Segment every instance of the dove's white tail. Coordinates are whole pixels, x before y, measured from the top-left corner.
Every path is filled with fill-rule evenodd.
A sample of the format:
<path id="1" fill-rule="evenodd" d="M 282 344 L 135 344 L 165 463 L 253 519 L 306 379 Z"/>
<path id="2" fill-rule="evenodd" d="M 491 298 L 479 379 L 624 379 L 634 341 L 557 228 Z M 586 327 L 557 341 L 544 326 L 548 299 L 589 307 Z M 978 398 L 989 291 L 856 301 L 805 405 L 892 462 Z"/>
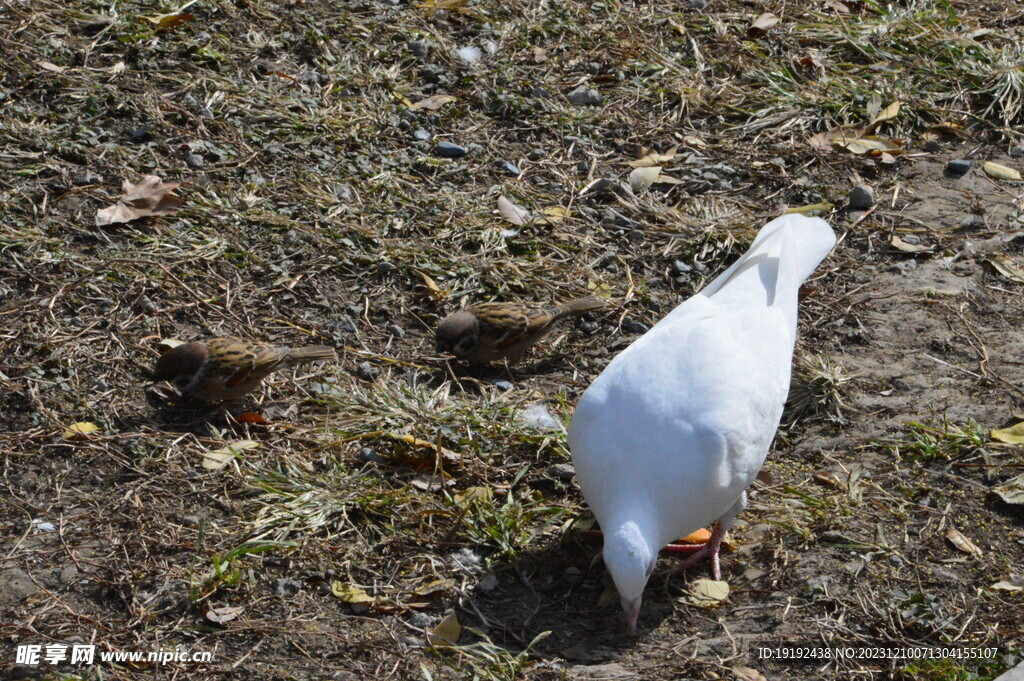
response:
<path id="1" fill-rule="evenodd" d="M 719 276 L 701 290 L 700 295 L 717 300 L 727 297 L 729 289 L 738 290 L 747 302 L 751 302 L 750 293 L 754 287 L 741 285 L 738 281 L 758 277 L 768 305 L 787 302 L 794 303 L 800 285 L 829 253 L 836 240 L 834 233 L 824 220 L 792 214 L 775 219 L 761 229 L 748 251 Z"/>

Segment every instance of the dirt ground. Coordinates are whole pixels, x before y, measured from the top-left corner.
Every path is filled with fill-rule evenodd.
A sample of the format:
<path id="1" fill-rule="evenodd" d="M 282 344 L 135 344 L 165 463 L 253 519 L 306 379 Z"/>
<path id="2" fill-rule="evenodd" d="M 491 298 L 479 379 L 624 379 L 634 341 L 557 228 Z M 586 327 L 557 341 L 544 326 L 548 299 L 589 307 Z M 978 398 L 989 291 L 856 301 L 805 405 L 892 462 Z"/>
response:
<path id="1" fill-rule="evenodd" d="M 6 678 L 487 679 L 991 679 L 1024 660 L 1024 590 L 994 587 L 1024 573 L 1024 507 L 1005 502 L 993 489 L 1024 472 L 1021 446 L 995 441 L 990 432 L 1023 421 L 1024 186 L 985 174 L 986 160 L 1023 171 L 1020 63 L 1024 15 L 1012 2 L 594 2 L 206 0 L 184 3 L 0 0 L 0 538 L 0 666 Z M 648 587 L 636 637 L 626 635 L 609 578 L 592 561 L 601 546 L 575 532 L 589 516 L 568 464 L 564 427 L 580 394 L 611 358 L 739 255 L 762 224 L 785 210 L 828 202 L 820 209 L 840 243 L 804 288 L 792 405 L 722 561 L 730 596 L 717 607 L 697 607 L 688 595 L 701 567 L 667 579 L 673 560 L 666 557 Z M 340 362 L 279 373 L 244 402 L 259 422 L 239 422 L 147 382 L 161 339 L 193 340 L 214 335 L 338 348 Z M 588 294 L 608 297 L 610 309 L 564 324 L 516 367 L 466 368 L 435 353 L 432 328 L 449 311 L 478 300 L 563 300 Z M 97 227 L 96 212 L 117 202 L 123 182 L 149 174 L 180 184 L 181 211 Z M 17 647 L 93 645 L 100 651 L 209 651 L 210 661 L 19 664 Z M 766 659 L 758 650 L 795 647 L 956 650 L 959 656 L 919 661 L 859 654 L 850 659 Z M 842 124 L 888 141 L 892 158 L 808 142 Z M 664 153 L 661 172 L 677 182 L 630 190 L 627 177 L 646 148 Z M 427 635 L 453 614 L 462 627 L 455 647 L 430 646 Z M 516 226 L 496 209 L 501 195 L 539 217 Z M 857 184 L 874 188 L 870 209 L 848 205 Z M 866 128 L 880 108 L 899 101 L 900 114 Z M 950 160 L 972 161 L 964 176 L 948 172 Z M 248 443 L 228 457 L 207 456 L 241 440 Z M 438 142 L 460 145 L 466 154 L 451 159 Z M 95 433 L 67 432 L 74 423 L 94 424 Z"/>

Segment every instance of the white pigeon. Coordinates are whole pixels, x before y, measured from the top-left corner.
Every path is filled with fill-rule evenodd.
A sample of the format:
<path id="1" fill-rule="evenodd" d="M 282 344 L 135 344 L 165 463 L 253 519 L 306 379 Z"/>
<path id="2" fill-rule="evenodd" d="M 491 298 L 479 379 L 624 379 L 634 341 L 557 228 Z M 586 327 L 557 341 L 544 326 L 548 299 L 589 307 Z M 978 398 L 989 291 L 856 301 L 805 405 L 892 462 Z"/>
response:
<path id="1" fill-rule="evenodd" d="M 777 218 L 763 227 L 746 253 L 701 291 L 683 303 L 610 362 L 579 400 L 569 427 L 568 440 L 579 485 L 603 532 L 603 558 L 619 592 L 630 632 L 634 634 L 644 589 L 663 546 L 716 520 L 711 538 L 691 560 L 710 556 L 716 580 L 719 576 L 718 553 L 723 534 L 746 504 L 745 491 L 761 468 L 781 418 L 790 383 L 792 357 L 797 330 L 798 288 L 833 248 L 836 238 L 826 221 L 793 214 Z"/>

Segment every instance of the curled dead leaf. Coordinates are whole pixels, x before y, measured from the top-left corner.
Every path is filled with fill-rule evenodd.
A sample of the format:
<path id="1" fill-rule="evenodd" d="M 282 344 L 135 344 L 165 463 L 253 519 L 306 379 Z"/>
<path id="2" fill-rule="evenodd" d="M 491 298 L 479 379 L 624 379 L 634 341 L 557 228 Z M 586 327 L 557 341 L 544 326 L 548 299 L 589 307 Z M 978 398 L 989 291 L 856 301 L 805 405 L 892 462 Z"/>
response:
<path id="1" fill-rule="evenodd" d="M 768 11 L 757 16 L 747 30 L 747 37 L 751 39 L 755 39 L 764 35 L 772 28 L 778 24 L 780 20 L 779 17 Z"/>
<path id="2" fill-rule="evenodd" d="M 97 211 L 95 221 L 97 226 L 130 222 L 143 217 L 169 215 L 178 212 L 182 205 L 181 199 L 172 193 L 181 183 L 164 183 L 160 177 L 153 175 L 146 175 L 137 184 L 125 179 L 123 183 L 123 194 L 116 204 Z"/>
<path id="3" fill-rule="evenodd" d="M 185 343 L 183 341 L 175 339 L 161 339 L 157 342 L 156 347 L 157 351 L 162 355 L 174 348 Z"/>
<path id="4" fill-rule="evenodd" d="M 240 606 L 227 606 L 229 607 L 212 608 L 206 612 L 206 618 L 210 621 L 219 624 L 223 624 L 235 619 L 244 612 L 244 608 Z"/>
<path id="5" fill-rule="evenodd" d="M 377 602 L 375 598 L 369 595 L 362 589 L 356 586 L 339 581 L 335 581 L 331 583 L 331 591 L 333 595 L 343 602 L 356 604 L 363 603 L 372 603 Z"/>
<path id="6" fill-rule="evenodd" d="M 223 468 L 233 459 L 240 457 L 242 451 L 256 448 L 260 446 L 258 442 L 251 440 L 239 440 L 220 449 L 203 453 L 202 466 L 208 470 L 218 470 Z"/>
<path id="7" fill-rule="evenodd" d="M 932 246 L 928 246 L 916 244 L 911 244 L 905 241 L 898 236 L 893 234 L 891 238 L 890 245 L 897 250 L 907 253 L 916 254 L 932 252 L 936 249 Z"/>
<path id="8" fill-rule="evenodd" d="M 946 530 L 945 537 L 958 549 L 963 552 L 977 557 L 983 554 L 982 550 L 960 531 L 951 526 Z"/>
<path id="9" fill-rule="evenodd" d="M 462 628 L 455 613 L 449 613 L 439 624 L 432 628 L 426 630 L 426 639 L 429 646 L 437 648 L 451 647 L 457 644 Z"/>
<path id="10" fill-rule="evenodd" d="M 633 161 L 628 162 L 628 165 L 636 168 L 656 166 L 674 159 L 680 145 L 676 145 L 663 154 L 645 148 L 641 149 L 641 154 L 639 158 Z"/>
<path id="11" fill-rule="evenodd" d="M 1024 271 L 1013 262 L 1009 257 L 1000 254 L 988 256 L 985 260 L 997 273 L 1010 280 L 1019 283 L 1024 283 Z"/>
<path id="12" fill-rule="evenodd" d="M 707 608 L 714 608 L 720 606 L 727 598 L 729 594 L 729 586 L 727 582 L 723 581 L 708 579 L 697 579 L 690 586 L 688 598 L 690 603 L 698 607 Z"/>
<path id="13" fill-rule="evenodd" d="M 438 94 L 426 98 L 415 103 L 409 107 L 414 110 L 420 109 L 423 110 L 436 110 L 447 104 L 458 100 L 455 96 L 443 94 Z"/>
<path id="14" fill-rule="evenodd" d="M 834 204 L 829 202 L 822 202 L 820 203 L 797 207 L 788 208 L 785 212 L 787 214 L 799 214 L 811 217 L 823 215 L 828 213 L 834 208 Z"/>
<path id="15" fill-rule="evenodd" d="M 530 219 L 530 213 L 525 209 L 515 204 L 503 196 L 499 196 L 497 206 L 499 214 L 507 221 L 515 225 L 520 226 L 526 224 Z"/>
<path id="16" fill-rule="evenodd" d="M 1024 473 L 1000 485 L 993 488 L 993 490 L 1005 503 L 1019 505 L 1024 505 Z"/>
<path id="17" fill-rule="evenodd" d="M 146 16 L 142 17 L 155 25 L 158 30 L 167 29 L 185 23 L 194 19 L 194 15 L 186 13 L 171 14 L 155 16 Z"/>

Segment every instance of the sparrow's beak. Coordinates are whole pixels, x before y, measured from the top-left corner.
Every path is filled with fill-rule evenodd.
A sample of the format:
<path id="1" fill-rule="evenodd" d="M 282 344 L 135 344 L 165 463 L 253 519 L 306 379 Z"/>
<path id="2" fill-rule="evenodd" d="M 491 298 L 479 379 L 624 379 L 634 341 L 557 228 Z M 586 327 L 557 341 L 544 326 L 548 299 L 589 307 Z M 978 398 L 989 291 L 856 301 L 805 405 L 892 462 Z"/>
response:
<path id="1" fill-rule="evenodd" d="M 636 636 L 636 626 L 641 604 L 641 600 L 639 598 L 633 601 L 627 601 L 623 600 L 622 606 L 625 613 L 628 630 L 630 635 Z"/>

